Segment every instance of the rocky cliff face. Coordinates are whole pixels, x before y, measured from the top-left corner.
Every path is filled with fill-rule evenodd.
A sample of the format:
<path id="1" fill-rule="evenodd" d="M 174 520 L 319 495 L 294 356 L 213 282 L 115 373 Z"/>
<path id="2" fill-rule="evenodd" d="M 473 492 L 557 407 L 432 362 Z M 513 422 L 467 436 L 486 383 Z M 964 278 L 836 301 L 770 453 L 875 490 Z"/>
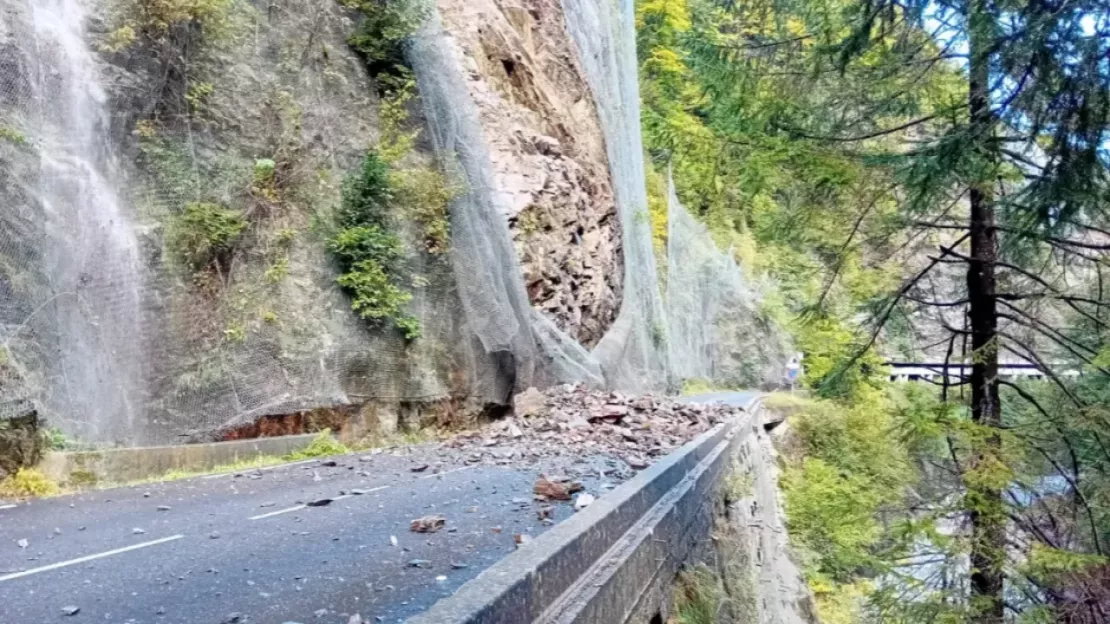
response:
<path id="1" fill-rule="evenodd" d="M 620 227 L 616 216 L 604 142 L 594 102 L 565 30 L 561 4 L 556 0 L 438 0 L 443 23 L 462 60 L 470 95 L 478 109 L 493 167 L 497 192 L 501 194 L 521 263 L 530 300 L 565 332 L 589 348 L 595 345 L 615 317 L 621 298 L 621 270 Z"/>
<path id="2" fill-rule="evenodd" d="M 350 38 L 367 19 L 347 0 L 214 0 L 176 4 L 174 0 L 0 0 L 0 243 L 0 406 L 32 400 L 49 421 L 77 437 L 101 443 L 170 443 L 243 428 L 261 417 L 370 401 L 399 413 L 415 404 L 466 397 L 503 402 L 514 388 L 560 380 L 661 387 L 669 383 L 667 332 L 640 203 L 644 205 L 636 101 L 631 3 L 596 16 L 587 4 L 554 0 L 437 0 L 433 9 L 444 29 L 425 41 L 436 64 L 416 82 L 438 88 L 436 98 L 381 100 L 392 87 L 374 78 L 368 58 L 353 51 Z M 408 341 L 395 328 L 358 318 L 336 280 L 340 272 L 329 246 L 346 179 L 361 169 L 367 149 L 405 143 L 415 137 L 392 164 L 398 174 L 440 171 L 445 180 L 470 167 L 449 211 L 460 244 L 448 250 L 428 247 L 418 212 L 395 213 L 408 301 L 403 308 L 421 327 L 422 338 Z M 391 196 L 399 205 L 428 190 L 427 177 Z M 469 119 L 465 142 L 449 136 L 462 117 Z M 579 54 L 586 43 L 593 70 L 587 82 Z M 605 358 L 588 352 L 601 341 Z M 615 187 L 626 196 L 618 211 Z"/>

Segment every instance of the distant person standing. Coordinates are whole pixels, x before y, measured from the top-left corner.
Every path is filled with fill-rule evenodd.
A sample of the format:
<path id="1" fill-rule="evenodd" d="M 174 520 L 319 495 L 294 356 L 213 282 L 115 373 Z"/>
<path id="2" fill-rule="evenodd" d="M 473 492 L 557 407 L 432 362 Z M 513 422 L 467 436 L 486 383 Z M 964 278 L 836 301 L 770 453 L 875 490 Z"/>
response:
<path id="1" fill-rule="evenodd" d="M 786 366 L 785 379 L 790 388 L 791 393 L 794 392 L 796 384 L 799 382 L 803 372 L 801 362 L 803 355 L 802 353 L 797 353 L 791 357 Z"/>

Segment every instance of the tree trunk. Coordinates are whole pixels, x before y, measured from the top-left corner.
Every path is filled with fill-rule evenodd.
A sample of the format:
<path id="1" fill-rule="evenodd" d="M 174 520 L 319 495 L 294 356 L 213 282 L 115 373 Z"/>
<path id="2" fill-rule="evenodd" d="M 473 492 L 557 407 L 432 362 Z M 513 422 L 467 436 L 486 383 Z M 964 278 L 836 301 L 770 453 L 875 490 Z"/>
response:
<path id="1" fill-rule="evenodd" d="M 972 393 L 971 413 L 973 422 L 990 430 L 983 437 L 976 436 L 971 461 L 965 474 L 966 502 L 972 530 L 970 584 L 973 621 L 980 624 L 1001 624 L 1003 620 L 1003 599 L 1006 516 L 997 474 L 1000 469 L 1001 441 L 997 428 L 1001 425 L 1001 407 L 999 398 L 996 291 L 996 265 L 998 248 L 991 180 L 985 176 L 970 188 L 970 260 L 967 273 L 970 327 L 972 344 L 972 367 L 970 381 Z M 979 157 L 990 159 L 993 121 L 989 100 L 989 58 L 990 20 L 986 0 L 968 0 L 970 132 Z"/>

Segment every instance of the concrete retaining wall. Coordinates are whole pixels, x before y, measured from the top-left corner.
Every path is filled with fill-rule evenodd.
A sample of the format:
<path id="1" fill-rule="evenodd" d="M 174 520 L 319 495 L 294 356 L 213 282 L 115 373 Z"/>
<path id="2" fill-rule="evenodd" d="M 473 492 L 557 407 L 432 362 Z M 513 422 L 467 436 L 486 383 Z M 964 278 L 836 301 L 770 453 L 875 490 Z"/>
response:
<path id="1" fill-rule="evenodd" d="M 692 551 L 709 537 L 717 488 L 743 440 L 761 426 L 754 415 L 748 414 L 731 423 L 723 424 L 697 438 L 487 570 L 423 614 L 410 619 L 408 624 L 520 624 L 525 622 L 615 624 L 665 621 L 673 576 Z"/>
<path id="2" fill-rule="evenodd" d="M 298 435 L 190 445 L 110 449 L 93 451 L 49 452 L 39 467 L 45 474 L 59 483 L 75 485 L 90 485 L 99 482 L 119 483 L 156 477 L 172 471 L 201 471 L 265 455 L 280 456 L 305 448 L 317 434 Z"/>

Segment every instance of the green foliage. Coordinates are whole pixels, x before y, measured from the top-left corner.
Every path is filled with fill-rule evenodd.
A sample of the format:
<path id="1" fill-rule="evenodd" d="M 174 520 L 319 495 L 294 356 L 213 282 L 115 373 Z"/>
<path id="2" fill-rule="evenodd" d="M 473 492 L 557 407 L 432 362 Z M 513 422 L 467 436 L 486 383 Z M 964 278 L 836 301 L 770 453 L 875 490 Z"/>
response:
<path id="1" fill-rule="evenodd" d="M 348 43 L 363 59 L 371 75 L 388 89 L 398 83 L 410 80 L 411 72 L 404 58 L 403 43 L 418 28 L 424 17 L 418 0 L 340 0 L 341 5 L 358 11 L 361 15 L 357 30 L 348 39 Z"/>
<path id="2" fill-rule="evenodd" d="M 0 124 L 0 140 L 4 140 L 16 146 L 21 147 L 28 145 L 28 141 L 25 135 L 17 129 L 7 125 Z"/>
<path id="3" fill-rule="evenodd" d="M 268 267 L 264 274 L 264 278 L 267 283 L 276 284 L 282 281 L 289 274 L 289 261 L 287 257 L 281 257 Z"/>
<path id="4" fill-rule="evenodd" d="M 333 437 L 330 429 L 325 429 L 317 434 L 309 445 L 298 451 L 285 455 L 282 459 L 288 461 L 297 461 L 309 459 L 319 458 L 349 453 L 350 449 Z"/>
<path id="5" fill-rule="evenodd" d="M 191 203 L 171 222 L 167 241 L 169 247 L 184 265 L 195 271 L 200 271 L 209 268 L 220 270 L 228 265 L 236 245 L 249 225 L 240 211 L 208 203 Z"/>
<path id="6" fill-rule="evenodd" d="M 56 451 L 63 451 L 67 449 L 70 444 L 67 436 L 61 429 L 54 427 L 43 429 L 43 435 L 46 441 L 46 448 Z"/>
<path id="7" fill-rule="evenodd" d="M 372 321 L 392 320 L 398 329 L 403 331 L 407 339 L 415 339 L 421 334 L 418 322 L 404 312 L 403 308 L 412 298 L 411 294 L 394 283 L 393 279 L 379 263 L 370 258 L 351 265 L 348 271 L 338 278 L 338 283 L 352 295 L 352 307 L 362 318 Z"/>
<path id="8" fill-rule="evenodd" d="M 389 203 L 393 197 L 393 191 L 390 185 L 390 167 L 375 150 L 369 150 L 364 158 L 360 170 L 354 175 L 349 177 L 344 181 L 341 206 L 338 213 L 337 224 L 344 228 L 368 226 L 384 227 L 389 217 Z"/>
<path id="9" fill-rule="evenodd" d="M 716 624 L 720 606 L 724 598 L 719 581 L 714 573 L 704 566 L 698 566 L 681 572 L 676 579 L 672 621 L 676 624 Z"/>
<path id="10" fill-rule="evenodd" d="M 420 325 L 417 319 L 406 313 L 404 308 L 412 298 L 403 264 L 405 249 L 400 237 L 391 231 L 392 224 L 389 215 L 389 202 L 393 196 L 389 166 L 373 150 L 366 155 L 359 171 L 344 183 L 341 206 L 336 219 L 339 229 L 328 243 L 328 248 L 339 264 L 341 274 L 337 281 L 352 297 L 352 308 L 363 318 L 375 324 L 389 321 L 410 340 L 420 337 Z"/>
<path id="11" fill-rule="evenodd" d="M 177 31 L 195 29 L 210 37 L 223 35 L 229 26 L 229 13 L 234 0 L 125 0 L 116 10 L 122 18 L 101 44 L 100 49 L 108 53 L 120 52 L 127 49 L 140 40 L 163 43 Z"/>
<path id="12" fill-rule="evenodd" d="M 817 556 L 816 573 L 838 581 L 852 580 L 855 574 L 867 569 L 872 560 L 869 548 L 876 544 L 881 534 L 877 519 L 873 516 L 883 499 L 880 491 L 862 474 L 843 475 L 838 467 L 817 458 L 806 458 L 800 465 L 787 470 L 784 475 L 783 486 L 787 494 L 787 507 L 791 536 L 809 552 Z"/>
<path id="13" fill-rule="evenodd" d="M 898 442 L 890 401 L 874 390 L 859 395 L 851 402 L 824 400 L 809 401 L 792 396 L 787 405 L 795 432 L 786 454 L 787 465 L 782 482 L 791 541 L 802 554 L 806 575 L 820 605 L 850 587 L 861 588 L 860 581 L 884 571 L 899 551 L 891 546 L 899 541 L 878 520 L 879 509 L 900 503 L 917 477 L 906 447 Z M 855 609 L 858 601 L 847 604 L 830 604 L 829 609 L 840 611 Z M 784 397 L 770 403 L 782 407 Z"/>
<path id="14" fill-rule="evenodd" d="M 0 497 L 41 497 L 57 495 L 62 491 L 57 484 L 37 470 L 28 468 L 21 468 L 14 474 L 9 476 L 0 482 Z"/>
<path id="15" fill-rule="evenodd" d="M 432 254 L 442 254 L 448 250 L 450 242 L 449 205 L 458 190 L 450 186 L 442 173 L 428 166 L 404 168 L 393 172 L 390 178 L 400 210 L 407 216 L 412 218 L 420 227 L 424 250 Z"/>
<path id="16" fill-rule="evenodd" d="M 191 112 L 195 114 L 201 112 L 210 96 L 214 93 L 215 89 L 214 84 L 207 82 L 198 82 L 190 84 L 186 92 L 185 99 Z"/>

